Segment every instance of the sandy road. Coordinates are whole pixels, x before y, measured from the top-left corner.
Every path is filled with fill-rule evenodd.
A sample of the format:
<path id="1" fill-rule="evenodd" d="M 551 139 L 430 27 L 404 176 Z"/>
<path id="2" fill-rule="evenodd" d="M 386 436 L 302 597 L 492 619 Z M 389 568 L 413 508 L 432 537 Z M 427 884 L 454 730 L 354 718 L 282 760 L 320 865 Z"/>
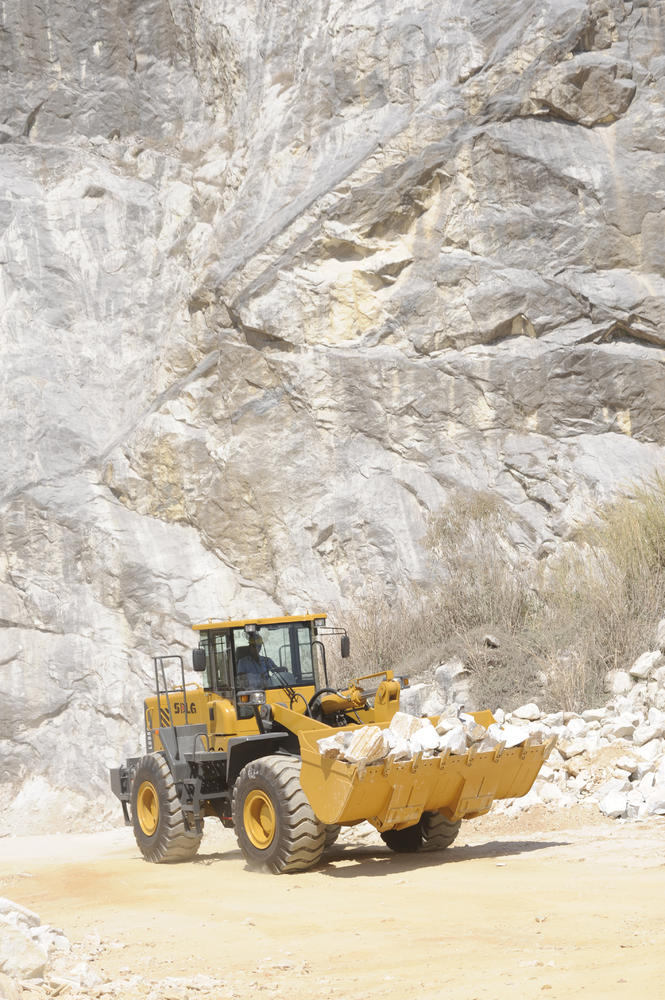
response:
<path id="1" fill-rule="evenodd" d="M 528 1000 L 532 998 L 665 998 L 665 818 L 639 824 L 586 823 L 580 816 L 544 816 L 509 822 L 487 817 L 464 825 L 456 845 L 439 854 L 399 856 L 361 838 L 333 850 L 316 870 L 296 876 L 272 876 L 247 870 L 232 833 L 217 826 L 207 832 L 197 861 L 179 866 L 154 866 L 141 860 L 130 830 L 120 829 L 94 835 L 5 839 L 0 842 L 0 893 L 35 910 L 44 921 L 61 928 L 73 942 L 95 942 L 93 965 L 102 978 L 116 980 L 131 971 L 143 978 L 127 995 L 145 996 L 156 981 L 205 973 L 223 980 L 225 997 L 246 997 L 256 993 L 283 998 L 433 998 L 451 1000 Z M 168 1000 L 169 990 L 161 984 L 161 996 Z"/>

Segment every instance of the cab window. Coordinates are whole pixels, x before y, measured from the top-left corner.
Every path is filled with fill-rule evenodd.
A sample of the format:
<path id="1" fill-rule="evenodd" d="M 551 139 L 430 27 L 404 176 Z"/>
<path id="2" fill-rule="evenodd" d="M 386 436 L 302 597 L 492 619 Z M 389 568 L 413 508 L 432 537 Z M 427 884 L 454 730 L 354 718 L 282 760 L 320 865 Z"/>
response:
<path id="1" fill-rule="evenodd" d="M 233 629 L 236 669 L 236 674 L 246 674 L 252 667 L 251 658 L 261 673 L 267 674 L 266 688 L 280 688 L 286 683 L 292 685 L 311 685 L 315 684 L 311 641 L 312 637 L 309 623 L 280 623 L 259 626 L 254 634 L 259 637 L 259 642 L 252 641 L 243 628 Z"/>
<path id="2" fill-rule="evenodd" d="M 222 632 L 212 633 L 202 632 L 199 645 L 206 651 L 206 688 L 219 691 L 232 690 L 233 686 L 232 657 L 229 630 Z"/>

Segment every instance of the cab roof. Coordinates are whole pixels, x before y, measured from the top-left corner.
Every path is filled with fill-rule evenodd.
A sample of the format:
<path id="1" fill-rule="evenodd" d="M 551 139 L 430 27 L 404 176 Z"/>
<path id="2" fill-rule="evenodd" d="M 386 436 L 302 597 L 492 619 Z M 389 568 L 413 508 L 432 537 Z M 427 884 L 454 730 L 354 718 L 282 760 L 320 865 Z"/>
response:
<path id="1" fill-rule="evenodd" d="M 192 625 L 193 629 L 198 631 L 216 629 L 222 629 L 242 627 L 248 624 L 263 625 L 297 622 L 310 622 L 328 618 L 326 613 L 308 614 L 293 616 L 285 616 L 262 618 L 253 617 L 235 620 L 222 621 L 214 619 Z"/>

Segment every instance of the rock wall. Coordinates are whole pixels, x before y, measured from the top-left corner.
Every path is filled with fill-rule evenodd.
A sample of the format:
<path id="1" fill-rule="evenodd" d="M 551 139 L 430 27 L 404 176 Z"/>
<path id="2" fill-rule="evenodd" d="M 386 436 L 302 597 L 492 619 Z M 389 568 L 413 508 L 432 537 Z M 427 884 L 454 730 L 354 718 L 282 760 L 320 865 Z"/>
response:
<path id="1" fill-rule="evenodd" d="M 542 559 L 570 536 L 592 502 L 663 466 L 664 414 L 665 9 L 659 0 L 472 0 L 249 2 L 162 0 L 90 5 L 78 0 L 43 6 L 7 0 L 0 15 L 0 367 L 3 447 L 0 451 L 0 736 L 2 828 L 67 826 L 91 793 L 108 800 L 105 768 L 136 748 L 141 692 L 150 681 L 151 653 L 190 646 L 189 622 L 211 615 L 291 611 L 353 601 L 369 582 L 391 589 L 428 574 L 420 544 L 427 515 L 457 486 L 488 489 L 505 498 L 515 512 L 515 542 Z"/>

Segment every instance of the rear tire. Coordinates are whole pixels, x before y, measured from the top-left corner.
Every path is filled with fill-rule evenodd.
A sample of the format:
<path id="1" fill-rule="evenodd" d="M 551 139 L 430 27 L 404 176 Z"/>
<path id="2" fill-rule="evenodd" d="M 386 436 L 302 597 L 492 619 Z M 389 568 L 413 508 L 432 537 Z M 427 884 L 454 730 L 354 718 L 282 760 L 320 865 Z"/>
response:
<path id="1" fill-rule="evenodd" d="M 388 847 L 393 851 L 397 853 L 413 853 L 419 851 L 422 845 L 422 837 L 421 820 L 417 824 L 398 830 L 394 829 L 385 831 L 380 834 L 381 838 Z"/>
<path id="2" fill-rule="evenodd" d="M 133 777 L 131 789 L 131 811 L 133 828 L 137 844 L 145 859 L 153 863 L 171 863 L 189 860 L 197 853 L 203 835 L 189 829 L 179 799 L 171 771 L 164 757 L 159 754 L 148 754 L 141 759 Z"/>
<path id="3" fill-rule="evenodd" d="M 440 850 L 448 847 L 455 841 L 460 829 L 461 821 L 451 822 L 443 814 L 434 812 L 425 812 L 421 819 L 421 825 L 424 850 Z"/>
<path id="4" fill-rule="evenodd" d="M 326 850 L 333 846 L 337 840 L 341 830 L 341 826 L 337 824 L 327 825 L 326 824 L 325 829 L 324 850 Z"/>
<path id="5" fill-rule="evenodd" d="M 316 864 L 323 853 L 326 828 L 316 817 L 300 785 L 300 758 L 271 755 L 248 763 L 239 774 L 233 789 L 232 808 L 234 825 L 239 846 L 248 864 L 253 867 L 265 866 L 275 874 L 305 871 Z"/>

